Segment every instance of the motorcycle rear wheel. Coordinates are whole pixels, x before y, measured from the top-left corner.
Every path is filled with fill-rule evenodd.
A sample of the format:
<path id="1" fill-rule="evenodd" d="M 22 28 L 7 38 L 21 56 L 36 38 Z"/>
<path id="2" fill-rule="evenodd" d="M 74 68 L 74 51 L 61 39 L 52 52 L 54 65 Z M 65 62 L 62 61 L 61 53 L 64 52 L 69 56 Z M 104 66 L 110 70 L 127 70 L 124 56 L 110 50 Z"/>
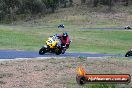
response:
<path id="1" fill-rule="evenodd" d="M 62 52 L 62 50 L 58 48 L 56 50 L 55 48 L 55 53 L 56 55 L 60 55 Z"/>

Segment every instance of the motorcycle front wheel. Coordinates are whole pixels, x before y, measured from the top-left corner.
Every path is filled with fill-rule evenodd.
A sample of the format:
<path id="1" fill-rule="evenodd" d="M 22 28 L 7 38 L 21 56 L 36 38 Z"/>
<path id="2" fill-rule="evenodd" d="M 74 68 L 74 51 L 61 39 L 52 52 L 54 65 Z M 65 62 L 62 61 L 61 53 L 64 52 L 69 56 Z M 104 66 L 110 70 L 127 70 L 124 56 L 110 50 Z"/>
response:
<path id="1" fill-rule="evenodd" d="M 46 53 L 46 49 L 47 48 L 43 47 L 39 50 L 39 54 L 42 55 L 44 55 Z"/>
<path id="2" fill-rule="evenodd" d="M 127 57 L 132 56 L 132 52 L 130 51 L 126 53 L 125 57 Z"/>

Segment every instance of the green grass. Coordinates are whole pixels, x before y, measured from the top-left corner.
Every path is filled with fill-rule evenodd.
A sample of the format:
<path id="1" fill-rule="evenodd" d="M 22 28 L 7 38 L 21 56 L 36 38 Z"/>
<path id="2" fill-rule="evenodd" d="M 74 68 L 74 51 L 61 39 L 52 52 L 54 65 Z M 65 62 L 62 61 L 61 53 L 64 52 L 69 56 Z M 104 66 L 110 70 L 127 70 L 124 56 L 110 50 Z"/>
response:
<path id="1" fill-rule="evenodd" d="M 101 31 L 88 31 L 78 32 L 80 33 L 77 35 L 81 35 L 75 38 L 76 40 L 77 38 L 77 42 L 75 39 L 75 44 L 78 46 L 74 46 L 74 49 L 79 49 L 77 50 L 83 52 L 84 47 L 83 49 L 84 46 L 86 50 L 93 52 L 97 52 L 106 53 L 104 52 L 108 53 L 106 52 L 113 53 L 123 53 L 124 51 L 125 50 L 126 50 L 132 47 L 131 44 L 132 43 L 131 36 L 132 38 L 131 32 L 125 31 L 103 31 L 99 30 Z M 79 46 L 80 45 L 82 46 Z"/>
<path id="2" fill-rule="evenodd" d="M 0 49 L 13 49 L 28 50 L 33 50 L 37 48 L 38 46 L 39 48 L 38 44 L 40 43 L 40 40 L 37 38 L 39 37 L 32 34 L 30 34 L 19 32 L 14 31 L 10 30 L 0 30 L 0 38 L 1 36 L 0 43 Z"/>
<path id="3" fill-rule="evenodd" d="M 53 28 L 47 28 L 43 26 L 26 27 L 18 26 L 0 26 L 0 49 L 12 49 L 27 50 L 31 50 L 38 51 L 39 49 L 44 43 L 48 36 L 58 33 L 63 33 L 61 32 L 67 31 L 69 34 L 72 40 L 71 47 L 70 45 L 69 51 L 72 52 L 87 52 L 106 53 L 111 53 L 122 54 L 132 47 L 132 31 L 124 31 L 114 30 L 110 31 L 104 30 L 80 30 L 80 27 L 77 25 L 69 25 L 63 30 L 59 30 L 55 27 L 52 24 Z"/>
<path id="4" fill-rule="evenodd" d="M 85 30 L 82 31 L 79 29 L 84 28 L 88 28 L 117 27 L 122 27 L 131 24 L 131 10 L 132 6 L 127 7 L 125 6 L 116 6 L 112 7 L 113 11 L 108 13 L 107 8 L 109 7 L 105 6 L 99 6 L 96 8 L 89 7 L 85 6 L 74 6 L 76 7 L 64 8 L 59 9 L 53 14 L 49 14 L 44 17 L 42 17 L 39 19 L 35 19 L 27 22 L 19 21 L 15 22 L 17 25 L 14 26 L 0 25 L 0 49 L 12 49 L 27 50 L 31 50 L 38 51 L 48 37 L 57 33 L 61 33 L 65 31 L 67 31 L 71 37 L 72 41 L 71 45 L 68 51 L 73 52 L 91 52 L 102 53 L 123 54 L 132 47 L 132 31 L 117 31 L 109 30 L 111 31 L 101 30 Z M 65 30 L 58 30 L 57 25 L 61 23 L 65 23 Z"/>

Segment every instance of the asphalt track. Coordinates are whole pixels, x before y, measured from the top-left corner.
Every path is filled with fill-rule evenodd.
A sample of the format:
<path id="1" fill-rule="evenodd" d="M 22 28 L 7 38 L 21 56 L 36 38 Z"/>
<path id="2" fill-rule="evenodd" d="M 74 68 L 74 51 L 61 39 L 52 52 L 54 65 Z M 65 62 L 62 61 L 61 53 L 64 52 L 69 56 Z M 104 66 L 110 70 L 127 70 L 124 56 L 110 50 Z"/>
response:
<path id="1" fill-rule="evenodd" d="M 23 51 L 9 50 L 0 50 L 0 59 L 9 59 L 24 58 L 29 58 L 44 57 L 52 57 L 50 58 L 55 57 L 110 57 L 119 56 L 123 57 L 123 55 L 119 55 L 105 54 L 98 54 L 84 53 L 70 53 L 66 52 L 65 54 L 57 55 L 56 55 L 52 53 L 53 54 L 49 53 L 48 55 L 48 53 L 44 55 L 39 55 L 38 52 L 32 51 Z"/>
<path id="2" fill-rule="evenodd" d="M 132 29 L 126 29 L 122 27 L 114 27 L 112 28 L 81 28 L 81 30 L 132 30 Z"/>

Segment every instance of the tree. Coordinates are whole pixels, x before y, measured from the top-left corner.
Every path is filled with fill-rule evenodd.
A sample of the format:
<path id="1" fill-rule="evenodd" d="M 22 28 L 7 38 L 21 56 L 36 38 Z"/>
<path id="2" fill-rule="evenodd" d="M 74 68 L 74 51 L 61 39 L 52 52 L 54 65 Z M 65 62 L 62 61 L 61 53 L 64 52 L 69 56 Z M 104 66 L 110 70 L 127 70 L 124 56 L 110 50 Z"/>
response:
<path id="1" fill-rule="evenodd" d="M 129 2 L 129 0 L 125 0 L 125 6 L 128 6 Z"/>
<path id="2" fill-rule="evenodd" d="M 99 1 L 98 0 L 94 0 L 93 2 L 93 6 L 96 7 L 97 7 Z"/>
<path id="3" fill-rule="evenodd" d="M 87 3 L 86 2 L 86 0 L 81 0 L 81 4 Z"/>
<path id="4" fill-rule="evenodd" d="M 56 9 L 59 2 L 59 0 L 43 0 L 43 1 L 45 4 L 47 9 L 50 8 L 51 8 L 53 14 L 55 12 L 55 8 Z"/>
<path id="5" fill-rule="evenodd" d="M 109 8 L 109 11 L 111 11 L 112 5 L 112 0 L 108 0 L 109 2 L 109 6 L 108 4 Z"/>
<path id="6" fill-rule="evenodd" d="M 6 14 L 5 12 L 6 8 L 6 4 L 4 0 L 0 0 L 1 4 L 0 2 L 0 22 L 2 19 L 3 21 Z"/>
<path id="7" fill-rule="evenodd" d="M 71 7 L 73 4 L 73 0 L 69 0 L 70 4 Z"/>

